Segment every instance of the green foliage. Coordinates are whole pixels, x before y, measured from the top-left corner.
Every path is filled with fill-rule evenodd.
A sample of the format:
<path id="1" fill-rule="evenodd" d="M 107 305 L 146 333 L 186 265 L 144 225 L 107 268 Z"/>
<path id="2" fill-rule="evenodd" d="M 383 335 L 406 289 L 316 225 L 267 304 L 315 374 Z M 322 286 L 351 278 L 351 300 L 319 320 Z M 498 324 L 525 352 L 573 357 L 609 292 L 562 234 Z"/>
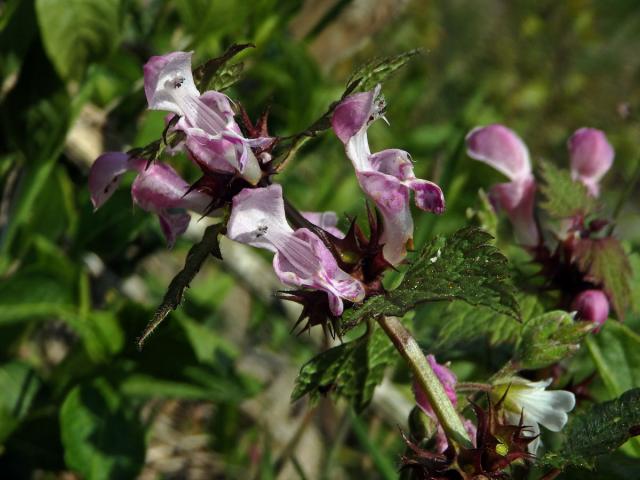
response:
<path id="1" fill-rule="evenodd" d="M 0 397 L 0 444 L 2 444 L 17 427 L 27 414 L 41 385 L 41 381 L 34 370 L 24 363 L 17 361 L 13 361 L 0 366 L 0 390 L 2 394 Z"/>
<path id="2" fill-rule="evenodd" d="M 396 55 L 380 59 L 376 59 L 368 62 L 355 71 L 348 80 L 347 87 L 345 95 L 352 93 L 368 91 L 374 88 L 376 85 L 384 83 L 385 80 L 396 71 L 406 65 L 412 58 L 420 53 L 420 49 L 415 49 Z"/>
<path id="3" fill-rule="evenodd" d="M 330 349 L 320 354 L 302 366 L 292 395 L 292 401 L 298 400 L 308 393 L 313 401 L 324 393 L 333 392 L 338 396 L 347 399 L 353 406 L 356 411 L 362 411 L 370 402 L 375 388 L 382 380 L 384 372 L 396 356 L 393 346 L 382 329 L 376 325 L 369 328 L 363 336 L 357 339 Z"/>
<path id="4" fill-rule="evenodd" d="M 63 403 L 60 412 L 60 419 L 62 440 L 65 450 L 65 460 L 69 466 L 88 480 L 103 480 L 134 478 L 139 471 L 144 461 L 145 448 L 144 431 L 141 425 L 136 419 L 137 411 L 126 404 L 115 389 L 104 379 L 97 379 L 91 382 L 79 385 L 70 391 Z"/>
<path id="5" fill-rule="evenodd" d="M 586 274 L 587 279 L 597 285 L 601 285 L 607 294 L 618 317 L 622 319 L 631 302 L 631 283 L 632 271 L 628 256 L 620 242 L 616 238 L 609 237 L 600 239 L 585 239 L 579 242 L 574 255 L 580 270 Z"/>
<path id="6" fill-rule="evenodd" d="M 640 434 L 640 388 L 635 388 L 626 392 L 616 399 L 603 403 L 594 405 L 587 411 L 574 415 L 565 433 L 566 439 L 564 446 L 560 452 L 547 454 L 540 460 L 559 469 L 571 465 L 589 468 L 593 468 L 595 457 L 612 452 L 630 438 Z"/>
<path id="7" fill-rule="evenodd" d="M 365 319 L 380 315 L 402 316 L 417 305 L 425 302 L 462 300 L 471 305 L 488 307 L 497 313 L 519 318 L 519 308 L 514 287 L 508 283 L 509 276 L 508 261 L 490 242 L 492 237 L 487 233 L 475 227 L 469 227 L 459 230 L 447 239 L 437 238 L 431 242 L 409 266 L 399 287 L 385 295 L 373 298 L 360 307 L 347 312 L 343 317 L 347 326 L 353 325 Z"/>
<path id="8" fill-rule="evenodd" d="M 568 170 L 558 168 L 553 163 L 546 161 L 542 161 L 540 171 L 543 182 L 540 188 L 542 193 L 545 197 L 545 201 L 541 203 L 541 207 L 551 216 L 557 218 L 567 218 L 576 215 L 586 215 L 593 212 L 597 209 L 598 205 L 595 199 L 589 195 L 587 188 L 581 183 L 573 180 Z"/>
<path id="9" fill-rule="evenodd" d="M 229 61 L 235 56 L 247 48 L 256 46 L 249 44 L 234 44 L 227 49 L 221 56 L 211 59 L 194 69 L 193 75 L 198 89 L 202 92 L 209 90 L 216 90 L 221 91 L 230 87 L 239 80 L 244 67 L 242 63 L 228 65 Z"/>
<path id="10" fill-rule="evenodd" d="M 454 346 L 463 344 L 481 338 L 486 338 L 491 346 L 495 346 L 506 343 L 515 344 L 519 341 L 522 335 L 523 325 L 527 324 L 529 320 L 538 315 L 543 313 L 543 308 L 535 296 L 526 296 L 520 295 L 519 302 L 523 323 L 516 321 L 512 316 L 498 313 L 486 307 L 479 307 L 459 301 L 452 302 L 439 318 L 439 322 L 442 326 L 439 330 L 434 348 L 443 351 Z"/>
<path id="11" fill-rule="evenodd" d="M 516 357 L 517 365 L 523 369 L 538 369 L 546 367 L 574 354 L 580 347 L 582 339 L 594 329 L 594 325 L 587 322 L 577 322 L 573 320 L 572 316 L 563 311 L 553 311 L 531 319 L 523 325 L 522 337 L 516 351 Z"/>
<path id="12" fill-rule="evenodd" d="M 82 77 L 89 63 L 105 58 L 112 50 L 120 34 L 121 16 L 121 0 L 36 0 L 36 6 L 37 14 L 45 48 L 58 73 L 65 79 L 77 79 Z"/>

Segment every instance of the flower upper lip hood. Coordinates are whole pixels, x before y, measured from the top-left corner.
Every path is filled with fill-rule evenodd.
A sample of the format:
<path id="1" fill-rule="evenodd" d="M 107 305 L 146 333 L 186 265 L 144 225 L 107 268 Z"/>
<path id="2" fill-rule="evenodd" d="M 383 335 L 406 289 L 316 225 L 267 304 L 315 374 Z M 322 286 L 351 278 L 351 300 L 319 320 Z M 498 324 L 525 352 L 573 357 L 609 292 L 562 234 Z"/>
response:
<path id="1" fill-rule="evenodd" d="M 222 171 L 237 170 L 247 181 L 255 185 L 262 175 L 259 163 L 250 147 L 254 145 L 262 145 L 271 139 L 248 139 L 243 136 L 235 120 L 228 98 L 220 92 L 210 91 L 201 95 L 195 84 L 191 68 L 192 52 L 173 52 L 166 55 L 151 57 L 144 67 L 144 89 L 150 109 L 172 112 L 182 117 L 174 129 L 183 131 L 186 135 L 185 145 L 188 151 L 197 163 L 214 171 Z"/>
<path id="2" fill-rule="evenodd" d="M 286 221 L 281 185 L 275 184 L 268 187 L 243 190 L 233 198 L 232 211 L 227 226 L 227 236 L 236 241 L 275 252 L 273 263 L 276 274 L 285 285 L 304 287 L 326 292 L 329 300 L 329 307 L 333 316 L 341 316 L 344 307 L 343 299 L 353 302 L 361 302 L 365 296 L 365 289 L 361 282 L 340 269 L 334 257 L 319 237 L 306 228 L 292 229 Z"/>
<path id="3" fill-rule="evenodd" d="M 497 184 L 491 188 L 490 193 L 491 200 L 497 208 L 504 209 L 514 226 L 514 230 L 517 238 L 520 243 L 527 246 L 535 246 L 540 242 L 540 237 L 534 216 L 534 204 L 536 185 L 532 172 L 529 151 L 524 143 L 516 133 L 502 125 L 494 124 L 484 127 L 478 127 L 474 129 L 466 136 L 467 152 L 470 157 L 494 168 L 509 178 L 510 182 Z"/>
<path id="4" fill-rule="evenodd" d="M 592 195 L 598 196 L 599 192 L 599 182 L 611 167 L 613 163 L 615 153 L 613 148 L 608 141 L 604 132 L 591 128 L 581 128 L 575 132 L 568 140 L 567 145 L 570 155 L 570 160 L 572 176 L 574 180 L 578 180 L 585 184 Z"/>
<path id="5" fill-rule="evenodd" d="M 552 379 L 534 382 L 520 377 L 512 377 L 498 383 L 494 384 L 492 394 L 494 401 L 502 401 L 506 415 L 513 424 L 518 424 L 522 415 L 524 425 L 530 428 L 531 436 L 538 436 L 540 432 L 539 424 L 554 432 L 559 432 L 566 424 L 568 420 L 568 414 L 575 406 L 575 394 L 562 390 L 549 391 L 545 389 L 551 384 Z M 530 451 L 535 454 L 540 443 L 539 438 L 530 443 Z"/>
<path id="6" fill-rule="evenodd" d="M 432 182 L 416 178 L 414 173 L 411 158 L 407 152 L 395 148 L 371 154 L 366 131 L 372 122 L 381 117 L 384 109 L 384 101 L 380 95 L 380 85 L 373 90 L 351 95 L 340 102 L 333 112 L 332 126 L 335 133 L 345 146 L 345 150 L 355 169 L 360 186 L 375 203 L 382 215 L 384 228 L 381 238 L 384 258 L 392 265 L 400 263 L 406 255 L 406 249 L 413 236 L 413 222 L 410 209 L 410 191 L 414 191 L 416 204 L 420 209 L 438 214 L 442 213 L 445 208 L 444 196 L 439 186 Z"/>

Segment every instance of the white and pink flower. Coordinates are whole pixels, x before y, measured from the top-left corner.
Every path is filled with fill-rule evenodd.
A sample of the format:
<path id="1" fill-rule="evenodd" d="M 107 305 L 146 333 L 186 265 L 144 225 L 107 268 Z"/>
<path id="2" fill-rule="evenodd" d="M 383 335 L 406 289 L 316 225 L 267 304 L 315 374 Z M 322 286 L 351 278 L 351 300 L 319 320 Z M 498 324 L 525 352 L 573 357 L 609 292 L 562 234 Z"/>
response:
<path id="1" fill-rule="evenodd" d="M 381 240 L 385 260 L 395 266 L 406 257 L 407 247 L 413 236 L 413 221 L 410 208 L 410 191 L 414 192 L 416 206 L 420 209 L 438 214 L 442 213 L 445 208 L 444 196 L 439 186 L 432 182 L 416 178 L 414 172 L 410 155 L 403 150 L 391 149 L 372 154 L 368 145 L 367 131 L 370 125 L 383 114 L 384 103 L 380 96 L 380 86 L 371 91 L 355 94 L 346 98 L 335 108 L 332 119 L 333 130 L 345 146 L 346 154 L 354 166 L 359 183 L 364 192 L 374 201 L 383 218 L 384 229 Z"/>
<path id="2" fill-rule="evenodd" d="M 246 188 L 233 197 L 232 210 L 227 227 L 227 236 L 236 241 L 274 252 L 273 266 L 278 277 L 286 285 L 293 287 L 301 287 L 327 292 L 330 312 L 335 316 L 340 316 L 344 310 L 343 300 L 357 303 L 365 299 L 365 289 L 361 282 L 340 269 L 333 255 L 318 236 L 306 228 L 292 229 L 286 219 L 281 185 L 276 184 L 263 188 Z"/>

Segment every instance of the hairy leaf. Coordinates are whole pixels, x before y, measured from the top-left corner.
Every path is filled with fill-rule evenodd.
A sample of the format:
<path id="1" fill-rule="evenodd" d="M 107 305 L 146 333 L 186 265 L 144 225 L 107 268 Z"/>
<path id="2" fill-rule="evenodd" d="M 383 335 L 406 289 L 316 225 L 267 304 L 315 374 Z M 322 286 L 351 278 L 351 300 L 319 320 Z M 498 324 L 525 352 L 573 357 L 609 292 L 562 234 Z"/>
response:
<path id="1" fill-rule="evenodd" d="M 467 227 L 458 231 L 447 239 L 437 238 L 424 248 L 408 269 L 399 287 L 383 296 L 373 297 L 362 306 L 348 311 L 343 318 L 345 326 L 352 326 L 367 318 L 378 315 L 402 316 L 417 305 L 425 302 L 462 300 L 471 305 L 488 307 L 497 313 L 519 319 L 520 315 L 518 303 L 515 297 L 515 289 L 508 281 L 509 277 L 508 260 L 491 244 L 492 236 L 476 227 Z"/>
<path id="2" fill-rule="evenodd" d="M 118 478 L 135 478 L 143 464 L 145 451 L 144 432 L 136 418 L 137 412 L 132 409 L 125 408 L 119 395 L 104 379 L 98 379 L 88 383 L 79 385 L 72 389 L 63 402 L 60 412 L 61 437 L 65 452 L 65 461 L 69 467 L 79 473 L 87 480 L 104 480 Z"/>
<path id="3" fill-rule="evenodd" d="M 297 400 L 307 394 L 314 400 L 322 393 L 333 392 L 337 395 L 346 399 L 351 403 L 356 411 L 360 411 L 366 407 L 371 400 L 375 387 L 381 382 L 385 369 L 393 360 L 395 351 L 391 342 L 380 327 L 375 325 L 361 337 L 355 340 L 330 349 L 320 354 L 308 362 L 301 369 L 292 396 L 293 401 Z"/>
<path id="4" fill-rule="evenodd" d="M 250 44 L 233 44 L 220 56 L 209 60 L 196 68 L 193 72 L 194 80 L 199 90 L 202 92 L 209 90 L 223 90 L 228 88 L 239 80 L 243 69 L 243 63 L 228 65 L 228 63 L 232 58 L 247 48 L 256 46 Z"/>
<path id="5" fill-rule="evenodd" d="M 536 317 L 527 322 L 523 326 L 522 338 L 518 345 L 516 352 L 516 360 L 519 367 L 525 369 L 539 369 L 553 364 L 575 353 L 580 347 L 581 340 L 594 329 L 594 324 L 587 322 L 575 322 L 569 313 L 562 311 L 554 311 Z"/>
<path id="6" fill-rule="evenodd" d="M 618 317 L 622 319 L 631 301 L 631 285 L 632 271 L 629 259 L 620 242 L 616 238 L 608 237 L 600 239 L 584 239 L 579 242 L 574 253 L 574 257 L 581 271 L 585 273 L 587 280 L 602 286 L 607 294 Z"/>
<path id="7" fill-rule="evenodd" d="M 541 207 L 550 215 L 557 218 L 567 218 L 576 215 L 586 215 L 596 210 L 598 205 L 595 199 L 589 195 L 587 188 L 581 183 L 573 180 L 569 171 L 557 167 L 553 164 L 544 160 L 541 164 L 541 173 L 543 181 L 541 187 L 541 191 L 545 198 L 545 201 L 541 203 Z"/>
<path id="8" fill-rule="evenodd" d="M 61 77 L 66 79 L 82 77 L 88 63 L 105 57 L 117 43 L 116 40 L 120 33 L 121 4 L 120 0 L 36 0 L 36 10 L 44 45 L 48 55 Z"/>
<path id="9" fill-rule="evenodd" d="M 162 302 L 156 311 L 153 317 L 137 341 L 138 348 L 141 349 L 149 335 L 153 332 L 172 310 L 178 308 L 190 283 L 197 274 L 205 260 L 211 255 L 219 259 L 222 259 L 219 247 L 219 243 L 218 236 L 222 227 L 221 223 L 207 227 L 201 241 L 191 247 L 187 255 L 183 269 L 174 277 L 168 287 Z"/>
<path id="10" fill-rule="evenodd" d="M 405 65 L 416 55 L 421 52 L 418 48 L 394 56 L 372 60 L 361 67 L 352 74 L 347 83 L 347 87 L 343 98 L 351 93 L 369 91 L 378 84 L 382 83 L 394 72 Z"/>
<path id="11" fill-rule="evenodd" d="M 565 433 L 567 439 L 561 451 L 546 454 L 540 461 L 544 464 L 551 465 L 557 468 L 561 468 L 571 465 L 590 468 L 594 466 L 594 457 L 612 452 L 629 439 L 640 434 L 640 388 L 636 388 L 626 392 L 616 399 L 593 406 L 585 412 L 573 416 Z"/>
<path id="12" fill-rule="evenodd" d="M 435 348 L 440 350 L 475 340 L 479 338 L 487 338 L 491 346 L 507 343 L 515 344 L 521 338 L 523 325 L 511 316 L 502 314 L 498 314 L 489 308 L 481 308 L 459 301 L 454 301 L 447 308 L 440 319 L 442 326 L 438 333 Z M 535 296 L 519 296 L 522 318 L 524 322 L 542 313 L 543 308 Z"/>

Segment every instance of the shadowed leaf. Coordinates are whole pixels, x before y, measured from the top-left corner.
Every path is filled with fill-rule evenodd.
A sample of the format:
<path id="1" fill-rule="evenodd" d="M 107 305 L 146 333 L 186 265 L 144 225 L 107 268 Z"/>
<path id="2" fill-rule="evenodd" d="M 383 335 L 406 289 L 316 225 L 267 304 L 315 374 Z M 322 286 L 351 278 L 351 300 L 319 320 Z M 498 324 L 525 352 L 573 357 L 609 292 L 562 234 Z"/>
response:
<path id="1" fill-rule="evenodd" d="M 222 227 L 221 223 L 207 227 L 202 239 L 199 243 L 193 245 L 187 255 L 184 268 L 174 277 L 169 286 L 161 304 L 156 311 L 153 317 L 137 341 L 138 349 L 142 348 L 146 339 L 159 325 L 167 316 L 171 311 L 176 309 L 182 301 L 186 289 L 197 274 L 205 260 L 211 255 L 219 259 L 222 259 L 219 247 L 218 236 Z"/>
<path id="2" fill-rule="evenodd" d="M 362 411 L 370 402 L 375 388 L 382 380 L 385 369 L 395 359 L 395 351 L 392 344 L 383 331 L 378 326 L 372 326 L 373 332 L 369 331 L 359 338 L 355 340 L 330 349 L 320 354 L 308 362 L 301 369 L 292 396 L 294 402 L 308 393 L 312 399 L 317 399 L 321 393 L 333 392 L 351 402 L 356 411 Z"/>

